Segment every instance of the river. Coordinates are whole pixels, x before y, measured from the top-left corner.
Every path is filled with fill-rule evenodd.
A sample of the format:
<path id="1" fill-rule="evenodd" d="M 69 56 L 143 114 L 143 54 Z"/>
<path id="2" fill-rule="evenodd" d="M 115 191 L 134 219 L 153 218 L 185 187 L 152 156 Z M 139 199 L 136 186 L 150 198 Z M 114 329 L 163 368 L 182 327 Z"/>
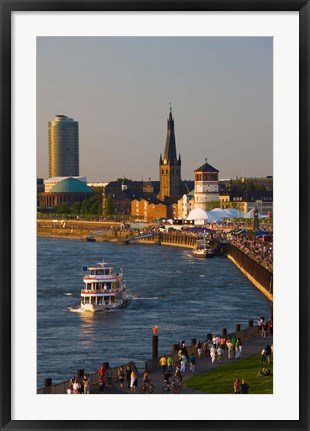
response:
<path id="1" fill-rule="evenodd" d="M 112 367 L 134 360 L 139 368 L 143 368 L 144 361 L 151 358 L 152 325 L 158 325 L 159 347 L 159 354 L 170 353 L 172 344 L 183 339 L 188 343 L 191 337 L 205 340 L 207 333 L 219 333 L 224 326 L 231 333 L 239 322 L 242 328 L 247 326 L 249 318 L 256 322 L 259 316 L 270 316 L 270 303 L 227 258 L 198 259 L 193 257 L 191 249 L 167 246 L 134 244 L 122 245 L 105 242 L 88 242 L 47 238 L 37 238 L 37 386 L 42 387 L 46 378 L 51 377 L 54 383 L 66 380 L 80 368 L 90 373 L 96 371 L 102 362 L 109 362 Z M 82 285 L 82 267 L 102 261 L 102 259 L 112 265 L 117 273 L 123 268 L 130 305 L 125 309 L 91 315 L 69 311 L 70 307 L 79 306 Z"/>

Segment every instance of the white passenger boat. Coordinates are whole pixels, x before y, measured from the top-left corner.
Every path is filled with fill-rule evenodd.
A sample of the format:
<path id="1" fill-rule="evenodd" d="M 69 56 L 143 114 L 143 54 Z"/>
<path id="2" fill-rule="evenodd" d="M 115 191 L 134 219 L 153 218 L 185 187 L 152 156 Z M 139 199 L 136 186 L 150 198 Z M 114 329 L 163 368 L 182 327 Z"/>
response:
<path id="1" fill-rule="evenodd" d="M 195 257 L 202 258 L 206 258 L 213 257 L 214 255 L 214 248 L 207 242 L 206 241 L 205 234 L 202 239 L 198 239 L 195 247 L 193 250 L 193 254 Z"/>
<path id="2" fill-rule="evenodd" d="M 103 261 L 95 266 L 84 267 L 83 269 L 87 271 L 87 275 L 83 276 L 84 287 L 81 291 L 81 307 L 82 311 L 95 312 L 127 307 L 128 299 L 126 291 L 125 281 L 123 279 L 123 272 L 119 273 L 113 273 L 113 267 L 112 267 Z"/>

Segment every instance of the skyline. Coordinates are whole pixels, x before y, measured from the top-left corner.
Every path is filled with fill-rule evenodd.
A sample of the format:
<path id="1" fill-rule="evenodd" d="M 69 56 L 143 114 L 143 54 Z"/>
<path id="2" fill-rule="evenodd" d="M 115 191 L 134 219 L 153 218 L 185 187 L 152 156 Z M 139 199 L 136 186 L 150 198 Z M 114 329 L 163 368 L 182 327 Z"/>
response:
<path id="1" fill-rule="evenodd" d="M 80 175 L 87 176 L 88 181 L 110 181 L 122 176 L 135 180 L 159 180 L 159 159 L 165 148 L 167 120 L 171 104 L 175 124 L 176 148 L 182 159 L 181 178 L 189 180 L 194 178 L 194 172 L 205 160 L 220 171 L 219 178 L 250 177 L 265 177 L 273 174 L 272 139 L 273 128 L 272 105 L 273 51 L 271 38 L 259 37 L 108 37 L 38 37 L 37 42 L 37 177 L 48 178 L 48 123 L 56 114 L 63 114 L 79 122 L 80 138 Z"/>

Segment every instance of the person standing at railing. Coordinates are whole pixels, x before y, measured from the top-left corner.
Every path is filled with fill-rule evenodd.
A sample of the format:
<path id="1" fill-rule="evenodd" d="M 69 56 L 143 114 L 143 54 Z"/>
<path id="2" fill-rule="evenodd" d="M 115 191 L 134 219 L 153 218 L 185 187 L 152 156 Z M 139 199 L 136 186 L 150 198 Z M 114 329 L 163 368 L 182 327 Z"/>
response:
<path id="1" fill-rule="evenodd" d="M 107 383 L 109 388 L 112 388 L 113 373 L 111 368 L 109 367 L 107 371 Z"/>
<path id="2" fill-rule="evenodd" d="M 83 381 L 84 389 L 84 394 L 89 394 L 90 392 L 90 386 L 89 375 L 87 374 L 88 375 L 84 375 Z"/>
<path id="3" fill-rule="evenodd" d="M 123 389 L 124 375 L 123 367 L 119 367 L 118 372 L 118 377 L 121 389 L 122 387 Z"/>
<path id="4" fill-rule="evenodd" d="M 136 392 L 137 382 L 137 375 L 135 371 L 133 370 L 132 369 L 131 376 L 131 382 L 130 384 L 131 392 Z"/>
<path id="5" fill-rule="evenodd" d="M 127 365 L 125 372 L 126 374 L 126 378 L 128 390 L 130 388 L 131 378 L 131 370 L 129 365 Z"/>

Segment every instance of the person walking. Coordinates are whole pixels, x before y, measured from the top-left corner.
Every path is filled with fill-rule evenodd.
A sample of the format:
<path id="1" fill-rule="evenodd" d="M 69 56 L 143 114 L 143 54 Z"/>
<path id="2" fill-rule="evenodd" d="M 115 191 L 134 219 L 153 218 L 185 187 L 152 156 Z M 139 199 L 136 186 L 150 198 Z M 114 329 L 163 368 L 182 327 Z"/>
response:
<path id="1" fill-rule="evenodd" d="M 223 335 L 220 339 L 220 346 L 222 350 L 223 354 L 225 352 L 226 344 L 226 340 L 224 336 Z"/>
<path id="2" fill-rule="evenodd" d="M 167 372 L 171 374 L 172 375 L 173 360 L 171 354 L 170 354 L 167 359 Z"/>
<path id="3" fill-rule="evenodd" d="M 239 359 L 241 357 L 242 349 L 243 348 L 241 339 L 239 338 L 238 337 L 239 343 Z"/>
<path id="4" fill-rule="evenodd" d="M 266 338 L 268 325 L 267 321 L 264 318 L 262 327 L 261 332 L 262 330 L 261 334 L 261 338 L 265 339 Z"/>
<path id="5" fill-rule="evenodd" d="M 235 344 L 235 358 L 238 359 L 239 359 L 240 355 L 240 348 L 239 350 L 240 344 L 240 340 L 241 339 L 237 338 Z"/>
<path id="6" fill-rule="evenodd" d="M 271 316 L 270 316 L 268 324 L 268 327 L 270 335 L 273 335 L 273 320 Z"/>
<path id="7" fill-rule="evenodd" d="M 231 341 L 233 348 L 233 355 L 235 352 L 235 347 L 237 339 L 238 338 L 234 335 L 231 339 Z"/>
<path id="8" fill-rule="evenodd" d="M 104 392 L 105 383 L 103 377 L 100 377 L 99 380 L 99 393 L 101 394 L 105 393 Z"/>
<path id="9" fill-rule="evenodd" d="M 221 346 L 219 346 L 216 353 L 217 353 L 217 357 L 218 363 L 221 363 L 222 358 L 222 354 L 223 352 Z"/>
<path id="10" fill-rule="evenodd" d="M 231 359 L 233 354 L 233 347 L 232 343 L 230 339 L 228 339 L 226 343 L 228 354 L 228 359 Z"/>
<path id="11" fill-rule="evenodd" d="M 190 372 L 194 372 L 195 370 L 195 365 L 196 359 L 193 353 L 192 352 L 189 358 L 190 366 Z"/>
<path id="12" fill-rule="evenodd" d="M 202 357 L 202 344 L 200 340 L 199 340 L 197 344 L 196 343 L 198 358 L 201 359 Z"/>
<path id="13" fill-rule="evenodd" d="M 186 364 L 187 360 L 185 354 L 182 354 L 181 359 L 181 365 L 180 369 L 181 373 L 185 373 L 186 369 Z"/>
<path id="14" fill-rule="evenodd" d="M 166 373 L 167 365 L 167 358 L 164 356 L 162 356 L 159 361 L 160 367 L 161 365 L 161 370 L 162 374 L 165 374 Z"/>
<path id="15" fill-rule="evenodd" d="M 98 372 L 98 374 L 99 380 L 100 378 L 104 378 L 105 370 L 105 369 L 102 364 Z"/>
<path id="16" fill-rule="evenodd" d="M 210 350 L 210 354 L 212 366 L 214 364 L 216 357 L 216 350 L 214 346 L 212 346 Z"/>

